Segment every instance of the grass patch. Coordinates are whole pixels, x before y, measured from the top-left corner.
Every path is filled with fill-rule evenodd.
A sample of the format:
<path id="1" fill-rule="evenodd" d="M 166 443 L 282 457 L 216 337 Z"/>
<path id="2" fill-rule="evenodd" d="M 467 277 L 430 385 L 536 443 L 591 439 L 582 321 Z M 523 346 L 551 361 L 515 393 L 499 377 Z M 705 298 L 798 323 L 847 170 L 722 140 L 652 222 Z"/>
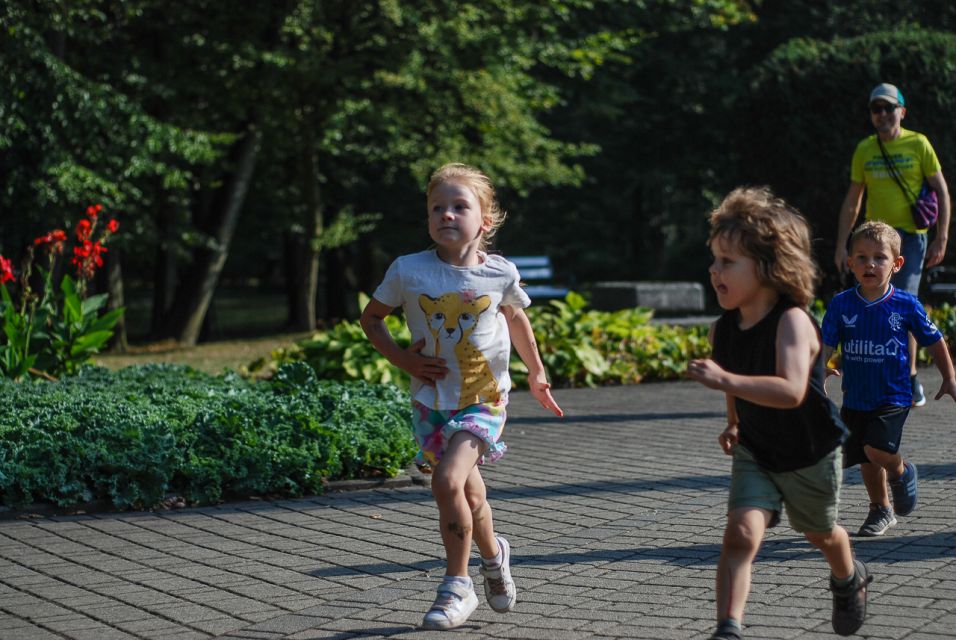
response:
<path id="1" fill-rule="evenodd" d="M 251 362 L 260 358 L 270 358 L 273 352 L 281 348 L 288 348 L 297 341 L 312 336 L 311 331 L 302 333 L 280 333 L 253 338 L 224 340 L 205 343 L 192 347 L 183 347 L 172 341 L 130 346 L 129 352 L 121 354 L 106 353 L 96 355 L 93 359 L 93 363 L 115 371 L 129 366 L 153 363 L 186 365 L 196 370 L 211 374 L 219 374 L 226 370 L 239 371 Z"/>

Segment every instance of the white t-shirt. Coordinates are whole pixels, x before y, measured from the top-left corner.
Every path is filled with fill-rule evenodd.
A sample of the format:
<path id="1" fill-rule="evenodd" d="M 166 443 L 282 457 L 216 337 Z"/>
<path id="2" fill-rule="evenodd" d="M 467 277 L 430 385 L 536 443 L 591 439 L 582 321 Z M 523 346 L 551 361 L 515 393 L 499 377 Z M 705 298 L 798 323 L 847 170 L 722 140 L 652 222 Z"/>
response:
<path id="1" fill-rule="evenodd" d="M 449 373 L 433 387 L 413 378 L 411 384 L 411 398 L 435 410 L 453 410 L 474 404 L 506 399 L 512 383 L 508 373 L 511 345 L 507 322 L 499 307 L 505 305 L 520 308 L 528 307 L 531 301 L 519 285 L 519 275 L 515 266 L 503 257 L 479 252 L 482 263 L 476 266 L 458 267 L 443 262 L 433 249 L 397 258 L 391 265 L 372 297 L 389 307 L 403 306 L 413 343 L 424 338 L 423 354 L 444 358 Z"/>

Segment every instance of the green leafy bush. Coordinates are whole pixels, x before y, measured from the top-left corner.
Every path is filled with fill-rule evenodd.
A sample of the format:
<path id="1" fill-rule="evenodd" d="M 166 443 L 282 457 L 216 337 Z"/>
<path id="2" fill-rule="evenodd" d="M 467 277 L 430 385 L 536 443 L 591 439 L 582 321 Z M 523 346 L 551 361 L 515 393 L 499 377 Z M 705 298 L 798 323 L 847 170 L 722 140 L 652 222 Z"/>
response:
<path id="1" fill-rule="evenodd" d="M 358 321 L 341 321 L 326 331 L 317 332 L 309 338 L 297 342 L 289 347 L 275 350 L 269 359 L 260 359 L 250 364 L 243 372 L 250 375 L 269 376 L 282 364 L 294 362 L 306 362 L 321 380 L 362 380 L 373 383 L 393 383 L 407 390 L 410 377 L 404 372 L 391 364 L 370 344 Z M 396 342 L 405 349 L 411 344 L 411 335 L 404 321 L 396 315 L 390 315 L 384 321 Z M 364 308 L 370 298 L 362 293 L 359 307 Z"/>
<path id="2" fill-rule="evenodd" d="M 408 397 L 394 386 L 351 382 L 318 381 L 312 369 L 300 362 L 281 367 L 271 381 L 252 383 L 235 374 L 210 376 L 182 366 L 152 365 L 133 367 L 113 373 L 101 368 L 83 367 L 78 375 L 57 382 L 22 384 L 0 380 L 0 402 L 6 408 L 0 417 L 0 494 L 4 505 L 19 506 L 40 500 L 66 506 L 96 499 L 107 499 L 119 508 L 144 508 L 160 503 L 168 493 L 177 493 L 196 504 L 213 503 L 225 497 L 264 494 L 297 495 L 321 493 L 326 480 L 367 477 L 393 477 L 409 464 L 416 451 L 409 423 Z"/>
<path id="3" fill-rule="evenodd" d="M 563 299 L 527 309 L 539 346 L 541 356 L 555 387 L 589 386 L 636 383 L 645 380 L 668 380 L 682 377 L 689 359 L 707 356 L 710 352 L 706 326 L 687 327 L 650 324 L 653 311 L 643 308 L 606 312 L 588 309 L 586 298 L 572 291 Z M 274 351 L 270 360 L 261 360 L 251 364 L 245 373 L 263 375 L 288 362 L 306 362 L 323 379 L 394 382 L 407 389 L 409 377 L 381 356 L 367 339 L 358 322 L 342 321 L 327 331 L 320 332 L 287 348 Z M 398 316 L 390 316 L 385 320 L 397 343 L 406 348 L 411 342 L 410 331 Z M 526 386 L 527 370 L 517 355 L 513 354 L 510 369 L 517 388 Z"/>
<path id="4" fill-rule="evenodd" d="M 928 313 L 930 318 L 942 333 L 951 354 L 956 359 L 956 307 L 947 303 L 943 303 L 938 306 L 928 308 Z M 921 364 L 930 364 L 931 358 L 925 349 L 919 349 L 917 353 Z"/>
<path id="5" fill-rule="evenodd" d="M 563 301 L 553 300 L 546 306 L 529 308 L 528 313 L 538 341 L 542 359 L 555 386 L 565 387 L 639 383 L 643 380 L 670 380 L 679 378 L 685 373 L 687 360 L 710 355 L 706 326 L 675 326 L 650 323 L 653 312 L 645 307 L 606 312 L 588 309 L 585 297 L 571 291 Z M 513 359 L 512 371 L 516 380 L 523 382 L 526 371 L 520 360 Z"/>
<path id="6" fill-rule="evenodd" d="M 17 281 L 10 261 L 0 255 L 0 375 L 15 380 L 28 376 L 50 379 L 73 374 L 112 338 L 114 328 L 124 312 L 122 308 L 99 314 L 107 304 L 108 294 L 86 296 L 87 284 L 104 263 L 101 255 L 107 251 L 105 243 L 120 228 L 115 218 L 105 223 L 94 241 L 94 233 L 99 223 L 103 205 L 91 205 L 76 225 L 76 241 L 73 247 L 71 263 L 77 271 L 77 281 L 63 273 L 59 286 L 55 286 L 53 275 L 64 251 L 67 235 L 62 229 L 55 229 L 35 239 L 33 245 L 27 248 L 19 281 L 19 300 L 15 301 L 4 283 Z M 47 259 L 46 268 L 36 266 L 43 284 L 39 292 L 32 290 L 31 279 L 36 249 L 42 249 Z"/>

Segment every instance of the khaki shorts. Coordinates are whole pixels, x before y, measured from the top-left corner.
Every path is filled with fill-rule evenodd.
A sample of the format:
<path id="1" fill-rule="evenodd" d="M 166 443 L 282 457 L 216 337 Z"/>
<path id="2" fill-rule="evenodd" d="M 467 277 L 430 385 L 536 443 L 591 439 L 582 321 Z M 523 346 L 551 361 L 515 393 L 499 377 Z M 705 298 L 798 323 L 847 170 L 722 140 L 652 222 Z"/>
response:
<path id="1" fill-rule="evenodd" d="M 785 507 L 792 528 L 799 533 L 819 533 L 832 531 L 837 522 L 840 486 L 842 482 L 842 450 L 838 448 L 813 465 L 788 472 L 769 472 L 759 467 L 750 452 L 738 444 L 733 450 L 732 476 L 728 510 L 745 507 L 755 507 L 773 512 L 771 527 L 778 521 L 782 503 Z"/>

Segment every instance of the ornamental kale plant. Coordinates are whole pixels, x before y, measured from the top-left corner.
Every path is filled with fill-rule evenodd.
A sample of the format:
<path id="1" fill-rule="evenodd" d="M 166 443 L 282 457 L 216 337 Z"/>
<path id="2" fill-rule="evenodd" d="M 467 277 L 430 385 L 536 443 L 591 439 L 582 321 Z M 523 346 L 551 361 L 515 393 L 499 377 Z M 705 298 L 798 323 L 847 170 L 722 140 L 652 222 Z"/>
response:
<path id="1" fill-rule="evenodd" d="M 271 381 L 250 382 L 235 374 L 211 376 L 180 365 L 145 365 L 114 372 L 86 365 L 77 374 L 49 384 L 18 384 L 0 377 L 0 503 L 14 508 L 41 501 L 67 507 L 102 499 L 121 509 L 154 507 L 172 493 L 193 504 L 212 504 L 227 498 L 276 495 L 293 496 L 322 493 L 328 481 L 338 479 L 394 477 L 409 464 L 416 452 L 406 394 L 391 385 L 320 381 L 304 362 L 281 366 Z"/>
<path id="2" fill-rule="evenodd" d="M 0 375 L 15 380 L 28 375 L 50 379 L 73 374 L 112 337 L 114 328 L 124 311 L 118 309 L 99 315 L 107 300 L 107 293 L 86 297 L 87 285 L 103 262 L 102 254 L 107 251 L 106 242 L 119 228 L 118 221 L 110 218 L 97 233 L 103 206 L 98 204 L 87 207 L 86 214 L 76 225 L 76 239 L 70 261 L 75 270 L 76 280 L 64 273 L 57 287 L 52 280 L 63 255 L 67 236 L 64 230 L 55 229 L 35 239 L 33 245 L 27 248 L 19 280 L 19 300 L 15 301 L 7 287 L 8 282 L 17 282 L 11 261 L 0 255 L 0 318 L 3 324 L 3 333 L 0 337 Z M 32 289 L 32 273 L 37 250 L 46 255 L 46 266 L 36 265 L 43 285 L 38 292 Z"/>

